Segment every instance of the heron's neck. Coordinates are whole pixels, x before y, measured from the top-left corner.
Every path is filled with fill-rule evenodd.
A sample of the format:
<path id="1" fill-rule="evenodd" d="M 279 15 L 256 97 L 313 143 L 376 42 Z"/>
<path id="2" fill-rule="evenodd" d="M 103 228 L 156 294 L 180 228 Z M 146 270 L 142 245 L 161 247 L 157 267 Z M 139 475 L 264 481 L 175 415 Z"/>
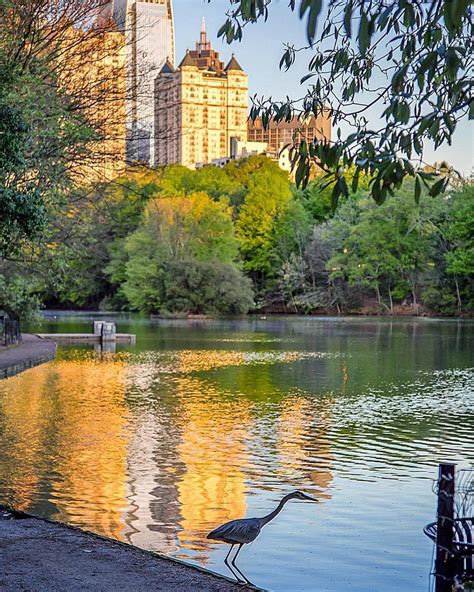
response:
<path id="1" fill-rule="evenodd" d="M 290 498 L 291 500 L 291 496 L 285 496 L 279 503 L 277 507 L 272 512 L 265 516 L 261 518 L 260 517 L 261 526 L 265 525 L 275 518 L 281 511 L 286 503 Z"/>

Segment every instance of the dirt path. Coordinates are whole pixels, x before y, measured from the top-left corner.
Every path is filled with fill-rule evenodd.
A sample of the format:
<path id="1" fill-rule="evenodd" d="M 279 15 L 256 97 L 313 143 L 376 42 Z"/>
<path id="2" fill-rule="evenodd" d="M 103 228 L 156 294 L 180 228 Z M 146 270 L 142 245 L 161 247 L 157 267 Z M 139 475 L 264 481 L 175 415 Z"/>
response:
<path id="1" fill-rule="evenodd" d="M 249 586 L 241 585 L 207 571 L 127 545 L 56 523 L 22 515 L 16 518 L 9 512 L 0 508 L 0 590 L 38 592 L 117 592 L 121 591 L 180 592 L 243 592 L 259 589 Z"/>
<path id="2" fill-rule="evenodd" d="M 0 346 L 0 379 L 16 374 L 26 369 L 54 358 L 56 350 L 56 344 L 49 340 L 39 338 L 35 335 L 27 334 L 23 334 L 23 339 L 20 344 L 6 348 Z"/>

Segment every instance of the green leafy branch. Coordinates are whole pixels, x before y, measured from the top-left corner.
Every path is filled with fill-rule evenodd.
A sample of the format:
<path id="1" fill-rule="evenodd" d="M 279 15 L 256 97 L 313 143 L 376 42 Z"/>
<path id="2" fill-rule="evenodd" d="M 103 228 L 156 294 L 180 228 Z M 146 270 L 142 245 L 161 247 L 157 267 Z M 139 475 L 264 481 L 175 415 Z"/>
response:
<path id="1" fill-rule="evenodd" d="M 306 23 L 307 46 L 297 48 L 286 43 L 279 67 L 288 70 L 301 55 L 311 54 L 307 74 L 301 80 L 302 84 L 310 83 L 305 96 L 298 99 L 288 98 L 283 101 L 254 97 L 251 118 L 261 117 L 265 126 L 270 120 L 289 121 L 295 116 L 301 118 L 328 116 L 337 130 L 336 139 L 316 139 L 311 143 L 296 140 L 292 155 L 298 185 L 306 186 L 315 163 L 326 172 L 326 178 L 333 186 L 333 208 L 337 207 L 339 198 L 356 189 L 361 171 L 372 176 L 371 193 L 376 203 L 382 203 L 409 177 L 415 177 L 414 189 L 415 199 L 419 200 L 422 184 L 428 187 L 430 195 L 435 196 L 446 189 L 450 178 L 435 179 L 436 174 L 424 172 L 421 167 L 426 142 L 432 142 L 436 148 L 451 141 L 461 118 L 474 118 L 474 100 L 472 96 L 472 80 L 474 24 L 470 0 L 435 0 L 429 3 L 418 0 L 290 0 L 288 9 Z M 218 34 L 229 42 L 242 39 L 245 26 L 268 18 L 272 0 L 230 0 L 230 10 Z M 350 188 L 343 173 L 349 169 L 354 170 Z M 351 133 L 343 134 L 340 124 L 352 129 Z M 369 121 L 382 123 L 376 128 Z"/>

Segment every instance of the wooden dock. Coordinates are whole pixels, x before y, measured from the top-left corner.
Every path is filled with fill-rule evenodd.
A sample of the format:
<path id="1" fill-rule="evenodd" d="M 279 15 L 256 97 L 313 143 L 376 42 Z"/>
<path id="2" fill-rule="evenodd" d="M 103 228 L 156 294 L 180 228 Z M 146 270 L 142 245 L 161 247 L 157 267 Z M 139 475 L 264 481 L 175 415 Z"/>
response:
<path id="1" fill-rule="evenodd" d="M 37 334 L 38 337 L 51 340 L 57 343 L 66 344 L 74 344 L 78 343 L 83 344 L 89 344 L 113 345 L 117 343 L 136 344 L 136 335 L 130 334 L 117 333 L 115 322 L 100 320 L 102 321 L 94 321 L 93 326 L 93 333 L 89 334 L 75 333 L 64 333 L 42 334 Z"/>
<path id="2" fill-rule="evenodd" d="M 102 343 L 105 339 L 99 334 L 63 333 L 55 333 L 51 334 L 35 334 L 42 339 L 48 339 L 60 344 L 73 344 L 77 343 L 84 344 L 95 344 Z M 105 341 L 110 342 L 132 344 L 132 345 L 136 344 L 136 335 L 132 334 L 126 334 L 116 333 L 114 339 L 107 339 Z"/>

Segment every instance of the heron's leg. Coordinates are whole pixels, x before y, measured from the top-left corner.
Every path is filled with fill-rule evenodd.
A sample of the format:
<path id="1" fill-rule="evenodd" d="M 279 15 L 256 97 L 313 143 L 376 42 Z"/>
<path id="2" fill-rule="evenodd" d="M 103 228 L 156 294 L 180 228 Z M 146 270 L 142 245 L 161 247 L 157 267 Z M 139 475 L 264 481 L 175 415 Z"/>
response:
<path id="1" fill-rule="evenodd" d="M 233 544 L 232 544 L 227 555 L 226 556 L 224 562 L 227 565 L 229 565 L 227 560 L 228 560 L 229 557 L 235 545 Z"/>
<path id="2" fill-rule="evenodd" d="M 235 569 L 242 577 L 245 583 L 252 584 L 239 568 L 236 566 L 235 561 L 239 553 L 243 546 L 243 543 L 241 543 L 238 548 L 237 551 L 232 560 L 231 563 Z"/>
<path id="3" fill-rule="evenodd" d="M 228 567 L 232 574 L 237 580 L 239 582 L 241 581 L 239 576 L 235 573 L 233 568 L 232 567 L 230 562 L 228 562 L 228 559 L 235 545 L 236 544 L 232 544 L 227 555 L 226 556 L 224 562 Z"/>
<path id="4" fill-rule="evenodd" d="M 240 543 L 238 547 L 237 551 L 231 562 L 233 566 L 234 565 L 236 568 L 235 563 L 234 563 L 240 551 L 243 546 L 243 543 Z"/>

